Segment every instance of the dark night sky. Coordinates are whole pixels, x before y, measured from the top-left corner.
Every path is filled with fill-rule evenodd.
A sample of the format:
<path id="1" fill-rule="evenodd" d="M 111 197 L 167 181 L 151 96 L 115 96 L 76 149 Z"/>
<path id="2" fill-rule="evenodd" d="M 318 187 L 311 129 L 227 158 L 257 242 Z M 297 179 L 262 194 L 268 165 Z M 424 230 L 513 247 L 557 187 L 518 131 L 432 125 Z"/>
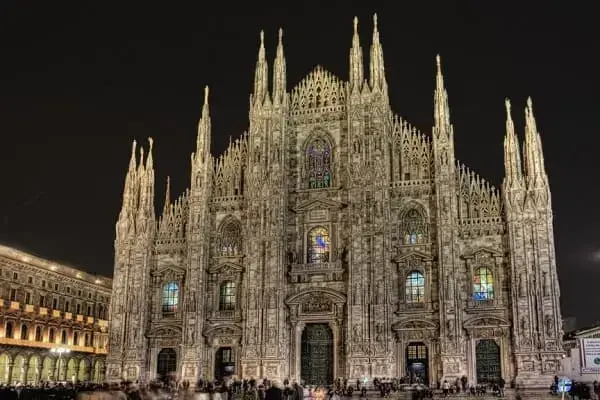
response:
<path id="1" fill-rule="evenodd" d="M 378 12 L 392 109 L 428 134 L 431 129 L 435 54 L 440 52 L 450 100 L 458 158 L 499 187 L 503 175 L 504 97 L 513 99 L 513 116 L 522 138 L 525 98 L 532 95 L 553 195 L 557 255 L 564 316 L 576 316 L 580 325 L 599 319 L 600 289 L 599 209 L 597 204 L 599 169 L 596 160 L 598 126 L 593 116 L 598 114 L 598 34 L 593 10 L 575 2 L 528 1 L 508 2 L 389 2 L 387 6 L 365 1 L 362 6 L 348 1 L 319 6 L 312 2 L 280 2 L 280 6 L 257 2 L 193 2 L 196 6 L 175 6 L 163 1 L 160 7 L 134 6 L 127 2 L 41 2 L 5 1 L 0 5 L 0 175 L 3 184 L 0 199 L 0 241 L 48 258 L 72 264 L 95 273 L 112 275 L 114 231 L 132 139 L 154 138 L 158 205 L 161 209 L 166 175 L 172 176 L 172 192 L 179 193 L 189 185 L 189 154 L 194 150 L 196 127 L 202 105 L 203 85 L 210 84 L 214 155 L 223 151 L 231 135 L 236 138 L 247 128 L 248 96 L 251 90 L 260 29 L 265 29 L 268 57 L 272 63 L 278 27 L 283 26 L 289 89 L 318 63 L 346 80 L 353 16 L 357 14 L 366 63 L 371 37 L 371 13 Z"/>

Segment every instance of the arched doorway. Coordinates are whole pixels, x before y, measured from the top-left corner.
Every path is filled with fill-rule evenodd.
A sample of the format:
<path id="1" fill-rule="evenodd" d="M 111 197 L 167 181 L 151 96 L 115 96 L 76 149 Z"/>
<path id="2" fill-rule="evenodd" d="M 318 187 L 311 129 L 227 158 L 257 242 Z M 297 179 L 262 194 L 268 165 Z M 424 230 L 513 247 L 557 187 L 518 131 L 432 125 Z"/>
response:
<path id="1" fill-rule="evenodd" d="M 491 383 L 499 380 L 501 376 L 500 346 L 492 339 L 482 339 L 477 342 L 476 347 L 476 369 L 477 383 Z"/>
<path id="2" fill-rule="evenodd" d="M 235 362 L 233 350 L 231 347 L 222 347 L 217 350 L 215 357 L 215 379 L 221 379 L 235 374 Z"/>
<path id="3" fill-rule="evenodd" d="M 406 373 L 410 378 L 412 383 L 418 381 L 427 384 L 428 382 L 428 350 L 426 345 L 421 342 L 410 342 L 406 348 Z"/>
<path id="4" fill-rule="evenodd" d="M 158 355 L 157 366 L 157 373 L 160 378 L 165 378 L 171 373 L 176 372 L 177 368 L 177 355 L 175 349 L 171 348 L 165 348 L 160 351 Z"/>
<path id="5" fill-rule="evenodd" d="M 301 339 L 301 378 L 305 385 L 330 385 L 333 381 L 333 370 L 334 366 L 333 347 L 333 334 L 328 324 L 307 324 L 303 331 Z"/>

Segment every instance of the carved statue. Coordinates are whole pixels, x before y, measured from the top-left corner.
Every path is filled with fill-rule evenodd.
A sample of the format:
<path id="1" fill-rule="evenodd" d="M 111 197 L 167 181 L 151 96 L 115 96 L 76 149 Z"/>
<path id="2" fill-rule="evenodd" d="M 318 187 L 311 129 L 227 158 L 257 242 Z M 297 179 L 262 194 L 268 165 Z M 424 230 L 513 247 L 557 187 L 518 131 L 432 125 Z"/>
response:
<path id="1" fill-rule="evenodd" d="M 274 327 L 270 327 L 268 331 L 268 341 L 271 343 L 275 341 L 276 339 L 277 333 L 275 328 Z"/>
<path id="2" fill-rule="evenodd" d="M 360 324 L 355 324 L 353 328 L 353 339 L 355 343 L 358 342 L 360 342 L 362 339 L 362 332 Z"/>
<path id="3" fill-rule="evenodd" d="M 256 343 L 257 331 L 257 330 L 256 326 L 251 326 L 250 328 L 249 326 L 248 344 L 250 344 L 252 345 Z"/>
<path id="4" fill-rule="evenodd" d="M 546 318 L 545 323 L 546 321 L 546 332 L 548 336 L 552 336 L 552 334 L 554 330 L 554 321 L 552 317 L 553 316 L 548 315 Z"/>
<path id="5" fill-rule="evenodd" d="M 269 308 L 273 309 L 276 308 L 277 297 L 276 292 L 272 292 L 269 298 Z"/>
<path id="6" fill-rule="evenodd" d="M 454 299 L 454 282 L 453 278 L 450 274 L 448 275 L 447 276 L 447 298 L 450 300 Z"/>
<path id="7" fill-rule="evenodd" d="M 382 323 L 378 323 L 376 326 L 376 341 L 378 342 L 382 342 L 384 341 L 383 330 L 383 325 Z"/>
<path id="8" fill-rule="evenodd" d="M 194 333 L 194 327 L 191 325 L 189 325 L 187 331 L 187 343 L 189 344 L 193 344 L 195 340 Z"/>
<path id="9" fill-rule="evenodd" d="M 527 284 L 526 279 L 526 275 L 524 272 L 520 274 L 519 281 L 519 295 L 520 297 L 524 297 L 527 295 L 526 290 L 526 286 Z"/>
<path id="10" fill-rule="evenodd" d="M 551 287 L 549 274 L 548 272 L 544 272 L 543 275 L 543 294 L 545 297 L 550 296 L 550 285 Z"/>
<path id="11" fill-rule="evenodd" d="M 452 338 L 455 336 L 455 323 L 454 319 L 449 319 L 447 324 L 448 330 L 448 335 L 451 339 Z"/>
<path id="12" fill-rule="evenodd" d="M 361 292 L 361 287 L 359 283 L 355 283 L 354 285 L 354 289 L 353 298 L 354 305 L 358 305 L 361 304 L 361 295 L 360 290 Z"/>
<path id="13" fill-rule="evenodd" d="M 528 336 L 529 334 L 529 325 L 528 321 L 526 317 L 522 317 L 521 320 L 521 329 L 524 336 Z"/>

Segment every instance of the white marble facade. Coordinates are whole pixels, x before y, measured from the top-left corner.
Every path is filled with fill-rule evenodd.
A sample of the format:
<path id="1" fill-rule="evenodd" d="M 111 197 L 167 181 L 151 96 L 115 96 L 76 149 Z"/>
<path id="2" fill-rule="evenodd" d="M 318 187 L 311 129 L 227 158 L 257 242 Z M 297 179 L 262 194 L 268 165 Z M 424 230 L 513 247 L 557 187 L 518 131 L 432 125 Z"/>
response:
<path id="1" fill-rule="evenodd" d="M 151 139 L 148 155 L 137 157 L 135 143 L 125 184 L 122 209 L 116 226 L 114 287 L 111 306 L 110 349 L 107 366 L 108 379 L 154 379 L 159 371 L 172 370 L 183 379 L 213 378 L 224 357 L 239 377 L 301 378 L 308 374 L 302 360 L 303 333 L 310 324 L 326 324 L 325 349 L 332 349 L 327 376 L 357 378 L 404 376 L 417 358 L 423 362 L 429 382 L 467 376 L 471 383 L 493 375 L 523 384 L 548 386 L 560 366 L 562 333 L 550 194 L 541 145 L 530 100 L 526 106 L 525 138 L 521 154 L 508 102 L 504 152 L 506 174 L 500 190 L 455 159 L 453 127 L 450 120 L 448 99 L 438 56 L 432 133 L 427 136 L 391 111 L 381 45 L 375 17 L 368 67 L 364 65 L 356 19 L 350 52 L 349 81 L 342 81 L 319 65 L 289 92 L 281 31 L 269 86 L 269 70 L 262 32 L 250 105 L 249 129 L 218 158 L 210 154 L 211 129 L 208 87 L 198 128 L 197 147 L 191 158 L 190 187 L 173 202 L 168 188 L 162 216 L 154 217 L 154 171 Z"/>

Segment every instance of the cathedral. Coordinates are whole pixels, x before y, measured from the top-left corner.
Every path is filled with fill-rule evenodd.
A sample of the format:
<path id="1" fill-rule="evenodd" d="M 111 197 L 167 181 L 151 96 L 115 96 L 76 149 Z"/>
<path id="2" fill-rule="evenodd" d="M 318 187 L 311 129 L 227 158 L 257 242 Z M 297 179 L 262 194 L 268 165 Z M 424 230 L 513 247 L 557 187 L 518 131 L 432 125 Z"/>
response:
<path id="1" fill-rule="evenodd" d="M 375 15 L 367 67 L 355 20 L 346 82 L 319 65 L 289 91 L 281 29 L 270 76 L 262 32 L 249 107 L 249 128 L 218 157 L 211 155 L 211 123 L 208 87 L 198 126 L 196 148 L 191 155 L 190 187 L 173 201 L 168 184 L 161 216 L 155 216 L 155 182 L 151 138 L 146 153 L 134 144 L 124 186 L 123 202 L 116 226 L 114 280 L 111 304 L 107 380 L 147 380 L 171 374 L 190 382 L 234 376 L 242 378 L 295 379 L 309 385 L 329 383 L 338 378 L 370 380 L 376 377 L 416 377 L 430 383 L 466 377 L 471 384 L 489 382 L 501 378 L 518 385 L 548 387 L 559 370 L 563 353 L 561 321 L 550 190 L 531 100 L 526 101 L 522 154 L 508 99 L 504 148 L 505 176 L 499 190 L 455 158 L 453 125 L 439 55 L 433 99 L 433 128 L 428 136 L 391 111 L 381 42 Z"/>

